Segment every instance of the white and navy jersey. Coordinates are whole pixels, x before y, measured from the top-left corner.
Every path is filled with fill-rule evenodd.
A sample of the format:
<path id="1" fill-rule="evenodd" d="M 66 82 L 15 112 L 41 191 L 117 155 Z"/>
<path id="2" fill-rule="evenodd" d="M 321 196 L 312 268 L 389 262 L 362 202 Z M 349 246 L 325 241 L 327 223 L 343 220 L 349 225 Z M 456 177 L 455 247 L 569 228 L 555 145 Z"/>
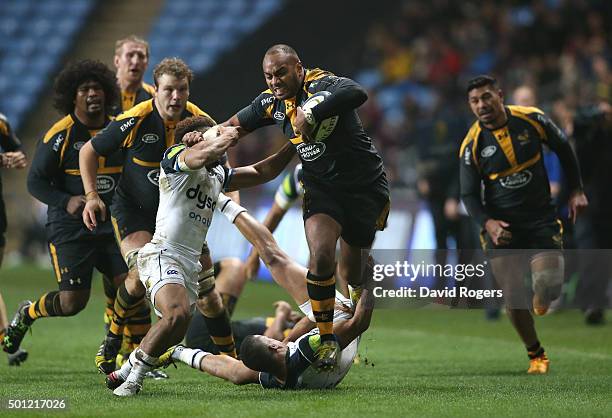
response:
<path id="1" fill-rule="evenodd" d="M 294 341 L 289 343 L 286 357 L 287 373 L 287 380 L 283 384 L 272 374 L 265 372 L 259 372 L 259 382 L 263 388 L 294 389 L 331 389 L 337 386 L 349 371 L 357 352 L 360 336 L 354 340 L 341 351 L 336 367 L 330 371 L 320 371 L 311 365 L 316 359 L 315 354 L 321 343 L 318 327 Z M 350 319 L 350 314 L 337 308 L 334 312 L 334 322 Z M 346 298 L 336 291 L 336 303 L 341 303 L 350 307 L 350 300 Z"/>
<path id="2" fill-rule="evenodd" d="M 229 180 L 228 170 L 220 165 L 210 169 L 204 168 L 192 171 L 187 169 L 184 165 L 179 166 L 179 157 L 186 148 L 182 143 L 171 147 L 165 152 L 162 160 L 159 181 L 159 205 L 157 213 L 155 233 L 152 242 L 163 242 L 165 246 L 169 246 L 183 255 L 199 258 L 205 241 L 207 232 L 212 222 L 213 214 L 216 207 L 219 194 Z"/>

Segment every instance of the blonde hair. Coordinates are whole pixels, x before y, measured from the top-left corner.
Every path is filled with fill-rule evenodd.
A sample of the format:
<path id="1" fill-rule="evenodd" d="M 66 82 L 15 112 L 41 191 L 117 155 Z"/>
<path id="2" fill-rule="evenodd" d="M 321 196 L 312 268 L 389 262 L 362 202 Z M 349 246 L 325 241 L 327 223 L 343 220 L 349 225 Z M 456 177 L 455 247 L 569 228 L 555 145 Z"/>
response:
<path id="1" fill-rule="evenodd" d="M 141 37 L 132 34 L 124 38 L 117 40 L 115 44 L 115 55 L 119 55 L 122 48 L 126 43 L 131 42 L 139 44 L 144 46 L 146 50 L 146 56 L 149 57 L 149 43 Z"/>

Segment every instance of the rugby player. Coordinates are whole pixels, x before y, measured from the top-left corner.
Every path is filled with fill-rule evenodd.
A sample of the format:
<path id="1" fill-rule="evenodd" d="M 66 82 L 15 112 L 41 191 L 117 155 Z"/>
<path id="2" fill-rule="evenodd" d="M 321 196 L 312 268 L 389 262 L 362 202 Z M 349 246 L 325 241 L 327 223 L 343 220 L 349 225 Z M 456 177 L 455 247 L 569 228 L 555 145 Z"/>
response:
<path id="1" fill-rule="evenodd" d="M 559 157 L 570 190 L 569 215 L 572 221 L 589 204 L 582 190 L 582 183 L 576 158 L 562 131 L 537 107 L 504 106 L 503 94 L 492 76 L 479 76 L 469 81 L 467 91 L 469 105 L 477 120 L 471 127 L 460 148 L 460 171 L 461 195 L 469 213 L 482 229 L 481 240 L 484 249 L 532 249 L 529 260 L 534 295 L 532 301 L 526 300 L 523 283 L 525 254 L 494 251 L 490 253 L 493 272 L 503 290 L 509 318 L 526 347 L 530 361 L 529 374 L 546 374 L 549 368 L 549 360 L 537 336 L 529 306 L 537 316 L 545 314 L 551 302 L 559 296 L 564 273 L 564 259 L 560 251 L 563 247 L 562 228 L 551 200 L 549 183 L 542 157 L 542 144 L 546 144 Z M 484 205 L 481 199 L 481 184 L 484 184 Z"/>
<path id="2" fill-rule="evenodd" d="M 5 115 L 0 112 L 0 168 L 14 168 L 21 169 L 25 168 L 27 164 L 27 160 L 25 155 L 21 149 L 21 143 L 11 128 Z M 0 267 L 2 263 L 6 241 L 5 236 L 7 225 L 6 211 L 2 193 L 2 183 L 0 178 Z M 8 325 L 8 318 L 5 303 L 0 292 L 0 345 L 4 342 L 5 331 Z M 19 349 L 12 354 L 8 354 L 8 361 L 9 365 L 18 365 L 27 359 L 27 351 Z"/>
<path id="3" fill-rule="evenodd" d="M 149 63 L 149 46 L 147 41 L 135 35 L 130 35 L 116 41 L 113 61 L 116 71 L 117 83 L 121 93 L 121 100 L 113 109 L 112 114 L 116 115 L 129 109 L 142 102 L 153 98 L 154 92 L 154 87 L 144 82 L 143 78 Z M 132 320 L 134 321 L 135 335 L 139 335 L 138 329 L 141 325 L 137 322 L 142 322 L 142 318 L 130 318 L 125 325 L 120 353 L 122 357 L 132 351 L 142 337 L 137 337 L 135 342 L 132 341 Z M 107 332 L 111 322 L 117 289 L 107 277 L 103 275 L 103 282 L 106 299 L 106 307 L 104 317 Z M 141 317 L 146 313 L 143 309 Z"/>
<path id="4" fill-rule="evenodd" d="M 220 194 L 218 204 L 219 209 L 257 249 L 277 282 L 287 291 L 298 304 L 307 317 L 305 321 L 300 321 L 300 326 L 292 331 L 293 339 L 312 329 L 314 319 L 308 298 L 305 282 L 300 280 L 307 270 L 291 260 L 278 246 L 269 230 L 252 217 L 241 207 L 222 194 Z M 147 363 L 140 361 L 138 354 L 131 356 L 121 369 L 107 376 L 107 387 L 115 390 L 115 394 L 122 396 L 131 396 L 140 390 L 142 379 L 135 381 L 136 374 L 142 374 L 142 370 L 167 363 L 173 350 L 171 349 L 158 358 L 153 358 L 141 354 L 140 358 L 144 358 Z M 265 174 L 267 169 L 261 169 L 259 176 L 249 170 L 257 171 L 256 167 L 273 166 L 272 160 L 277 157 L 284 158 L 282 149 L 278 155 L 252 167 L 240 168 L 236 169 L 230 180 L 229 188 L 251 184 L 254 178 L 273 175 L 273 173 Z M 152 266 L 152 283 L 145 284 L 154 288 L 158 286 L 170 286 L 174 283 L 179 284 L 177 278 L 168 277 L 163 279 L 166 259 L 173 251 L 169 251 L 164 255 L 158 250 L 158 257 L 150 259 L 148 263 Z M 350 300 L 337 291 L 336 296 L 340 309 L 339 316 L 350 312 Z M 165 236 L 184 240 L 188 233 L 178 234 L 181 224 L 175 223 L 172 228 L 167 228 L 167 232 L 174 230 L 172 234 L 166 233 Z M 185 200 L 183 193 L 175 193 L 173 198 L 168 201 L 174 200 L 173 208 L 181 207 L 177 199 Z M 184 285 L 189 286 L 189 275 L 178 275 L 184 278 Z M 164 249 L 169 250 L 171 241 L 165 240 Z M 190 185 L 190 182 L 183 182 L 182 189 Z M 201 289 L 205 284 L 200 282 L 197 287 Z M 173 163 L 174 167 L 180 165 L 180 161 Z M 273 330 L 268 329 L 267 334 L 271 334 Z M 144 252 L 145 248 L 139 257 L 139 262 Z M 177 270 L 181 268 L 177 265 L 173 268 Z M 195 286 L 192 278 L 191 287 Z M 252 179 L 244 181 L 247 176 Z M 166 200 L 162 194 L 161 201 Z M 347 343 L 353 339 L 346 338 Z M 366 324 L 360 333 L 367 328 Z M 201 238 L 204 234 L 196 234 Z M 185 259 L 181 264 L 185 265 Z M 144 265 L 143 270 L 148 269 Z M 165 281 L 165 285 L 159 281 Z M 164 161 L 161 166 L 164 168 Z M 188 158 L 187 154 L 184 158 Z M 313 340 L 313 344 L 317 341 Z"/>
<path id="5" fill-rule="evenodd" d="M 83 212 L 83 221 L 89 230 L 96 229 L 100 220 L 105 220 L 106 204 L 100 197 L 96 188 L 95 177 L 99 157 L 109 155 L 121 149 L 124 155 L 123 170 L 111 208 L 111 220 L 121 251 L 129 270 L 127 279 L 118 289 L 111 324 L 107 335 L 96 356 L 96 365 L 100 371 L 106 374 L 115 369 L 115 360 L 121 346 L 124 327 L 129 317 L 132 325 L 132 342 L 138 344 L 151 327 L 150 308 L 145 299 L 145 290 L 139 279 L 136 263 L 138 251 L 152 239 L 159 200 L 158 179 L 160 171 L 160 162 L 167 148 L 174 144 L 175 129 L 178 122 L 194 115 L 210 117 L 187 99 L 193 75 L 188 66 L 179 58 L 165 58 L 154 69 L 155 98 L 143 102 L 120 115 L 81 149 L 80 158 L 83 184 L 86 194 L 86 203 Z M 227 312 L 218 305 L 211 304 L 204 313 L 210 324 L 208 328 L 218 333 L 213 335 L 223 352 L 235 355 Z M 206 248 L 202 258 L 205 274 L 211 274 L 212 263 Z"/>
<path id="6" fill-rule="evenodd" d="M 362 87 L 350 79 L 336 76 L 324 70 L 304 68 L 295 50 L 289 46 L 280 44 L 268 49 L 263 58 L 263 73 L 269 89 L 260 94 L 253 102 L 226 121 L 224 125 L 238 127 L 242 136 L 265 125 L 277 124 L 299 154 L 303 167 L 304 200 L 303 209 L 306 236 L 310 252 L 309 269 L 306 277 L 309 296 L 313 307 L 322 342 L 317 351 L 317 366 L 325 368 L 334 366 L 340 348 L 333 334 L 332 323 L 334 305 L 335 271 L 356 289 L 354 297 L 358 296 L 364 257 L 371 247 L 376 231 L 384 228 L 390 207 L 388 184 L 381 157 L 364 131 L 355 109 L 367 101 L 367 95 Z M 311 135 L 317 123 L 336 115 L 340 117 L 335 129 L 324 141 L 314 141 Z M 327 91 L 332 94 L 314 108 L 304 111 L 301 107 L 308 98 L 320 91 Z M 340 240 L 340 255 L 337 268 L 335 253 L 338 240 Z"/>
<path id="7" fill-rule="evenodd" d="M 116 114 L 129 110 L 136 105 L 142 102 L 153 98 L 155 93 L 155 88 L 151 85 L 144 82 L 143 78 L 148 66 L 149 60 L 149 46 L 147 41 L 135 35 L 131 35 L 124 38 L 117 40 L 115 46 L 115 53 L 113 61 L 116 69 L 116 73 L 117 81 L 121 91 L 121 98 L 120 105 L 116 110 Z"/>
<path id="8" fill-rule="evenodd" d="M 312 366 L 317 360 L 315 353 L 321 343 L 319 331 L 307 317 L 300 321 L 288 337 L 283 341 L 263 335 L 252 335 L 245 338 L 241 346 L 241 360 L 213 354 L 200 349 L 191 349 L 179 345 L 170 351 L 170 355 L 173 360 L 180 361 L 194 368 L 239 385 L 254 383 L 259 383 L 264 389 L 331 389 L 336 387 L 347 374 L 357 354 L 360 336 L 368 329 L 372 313 L 372 300 L 370 290 L 363 289 L 354 312 L 339 306 L 334 313 L 334 333 L 338 338 L 341 349 L 337 365 L 334 369 L 321 371 Z M 303 326 L 310 327 L 311 331 L 301 334 L 304 330 Z M 293 343 L 291 334 L 300 336 Z M 344 299 L 344 303 L 350 303 L 350 299 Z"/>
<path id="9" fill-rule="evenodd" d="M 228 187 L 234 190 L 267 182 L 279 174 L 295 153 L 289 146 L 285 146 L 274 155 L 255 165 L 229 171 L 220 161 L 229 147 L 234 145 L 238 138 L 237 128 L 216 126 L 211 128 L 214 123 L 211 118 L 199 118 L 207 123 L 201 130 L 189 133 L 201 136 L 202 140 L 189 149 L 183 144 L 173 146 L 167 150 L 161 163 L 161 171 L 159 179 L 159 205 L 153 239 L 138 252 L 138 263 L 141 285 L 161 319 L 148 332 L 138 349 L 131 354 L 129 360 L 131 370 L 124 383 L 113 391 L 118 396 L 132 396 L 140 391 L 144 375 L 155 367 L 160 357 L 169 347 L 183 340 L 191 315 L 191 309 L 196 303 L 206 317 L 206 310 L 212 307 L 225 312 L 220 296 L 214 287 L 214 276 L 211 271 L 202 275 L 202 266 L 197 260 L 205 241 L 221 189 Z M 227 213 L 231 207 L 228 199 L 219 209 Z M 207 324 L 211 336 L 219 335 L 216 329 Z"/>
<path id="10" fill-rule="evenodd" d="M 47 237 L 51 259 L 59 289 L 45 293 L 34 302 L 26 301 L 21 304 L 7 331 L 4 341 L 4 350 L 12 354 L 18 349 L 27 330 L 36 319 L 45 317 L 72 316 L 84 309 L 89 299 L 94 267 L 119 285 L 125 278 L 127 269 L 114 239 L 111 221 L 100 222 L 94 231 L 84 230 L 81 219 L 81 212 L 85 204 L 85 194 L 80 176 L 79 149 L 99 130 L 104 128 L 110 121 L 110 111 L 119 96 L 114 73 L 101 62 L 89 60 L 83 60 L 70 65 L 63 69 L 55 81 L 55 106 L 64 116 L 49 129 L 36 150 L 28 177 L 28 190 L 35 198 L 48 205 Z M 92 180 L 99 190 L 101 200 L 110 205 L 122 168 L 123 159 L 120 152 L 114 152 L 101 159 Z"/>

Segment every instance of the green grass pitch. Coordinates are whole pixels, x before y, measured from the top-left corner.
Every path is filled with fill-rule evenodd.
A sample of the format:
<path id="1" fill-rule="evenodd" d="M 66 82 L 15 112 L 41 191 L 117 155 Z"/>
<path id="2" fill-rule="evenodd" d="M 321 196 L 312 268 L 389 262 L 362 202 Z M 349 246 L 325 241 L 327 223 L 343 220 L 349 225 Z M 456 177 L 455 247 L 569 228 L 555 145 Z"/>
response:
<path id="1" fill-rule="evenodd" d="M 612 324 L 596 328 L 585 326 L 579 313 L 575 311 L 562 312 L 536 320 L 540 338 L 551 359 L 551 373 L 546 376 L 529 376 L 525 374 L 528 364 L 524 350 L 504 315 L 498 322 L 486 322 L 482 311 L 452 311 L 444 309 L 376 310 L 370 330 L 364 336 L 360 350 L 363 362 L 355 365 L 339 387 L 331 391 L 286 392 L 263 390 L 254 385 L 238 387 L 185 367 L 167 369 L 171 378 L 166 381 L 146 381 L 143 391 L 133 399 L 117 399 L 103 386 L 103 376 L 95 372 L 93 357 L 103 336 L 102 314 L 103 300 L 100 279 L 95 278 L 90 305 L 76 317 L 44 319 L 36 322 L 22 345 L 31 355 L 20 368 L 8 367 L 5 356 L 0 356 L 0 400 L 4 406 L 8 399 L 43 399 L 66 398 L 69 406 L 66 411 L 0 411 L 1 417 L 38 415 L 107 417 L 180 416 L 256 417 L 347 416 L 464 416 L 468 417 L 513 416 L 612 416 Z M 0 274 L 0 288 L 7 304 L 10 318 L 19 300 L 37 297 L 56 286 L 52 272 L 29 267 L 3 268 Z M 249 283 L 238 305 L 235 318 L 267 314 L 274 300 L 287 297 L 278 287 L 265 283 Z"/>

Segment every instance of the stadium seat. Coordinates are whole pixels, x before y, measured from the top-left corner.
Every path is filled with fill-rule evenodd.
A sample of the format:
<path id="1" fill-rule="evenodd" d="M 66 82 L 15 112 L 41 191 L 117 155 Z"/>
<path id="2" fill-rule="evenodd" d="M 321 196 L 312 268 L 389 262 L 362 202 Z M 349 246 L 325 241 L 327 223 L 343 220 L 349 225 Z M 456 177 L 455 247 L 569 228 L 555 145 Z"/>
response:
<path id="1" fill-rule="evenodd" d="M 188 0 L 175 0 L 166 3 L 157 21 L 148 37 L 152 50 L 151 62 L 156 63 L 166 56 L 179 56 L 192 66 L 194 72 L 200 72 L 210 68 L 219 56 L 230 49 L 249 33 L 264 23 L 282 4 L 284 0 L 259 0 L 255 2 L 247 0 L 229 0 L 222 2 L 214 0 L 202 0 L 195 2 Z M 146 77 L 150 81 L 153 68 L 149 67 Z M 171 44 L 167 39 L 172 38 Z"/>
<path id="2" fill-rule="evenodd" d="M 97 0 L 75 0 L 68 3 L 61 0 L 20 0 L 0 2 L 0 109 L 9 119 L 14 129 L 19 129 L 25 112 L 37 98 L 52 73 L 60 63 L 62 56 L 69 47 L 78 31 L 86 22 L 86 16 L 93 8 Z"/>

